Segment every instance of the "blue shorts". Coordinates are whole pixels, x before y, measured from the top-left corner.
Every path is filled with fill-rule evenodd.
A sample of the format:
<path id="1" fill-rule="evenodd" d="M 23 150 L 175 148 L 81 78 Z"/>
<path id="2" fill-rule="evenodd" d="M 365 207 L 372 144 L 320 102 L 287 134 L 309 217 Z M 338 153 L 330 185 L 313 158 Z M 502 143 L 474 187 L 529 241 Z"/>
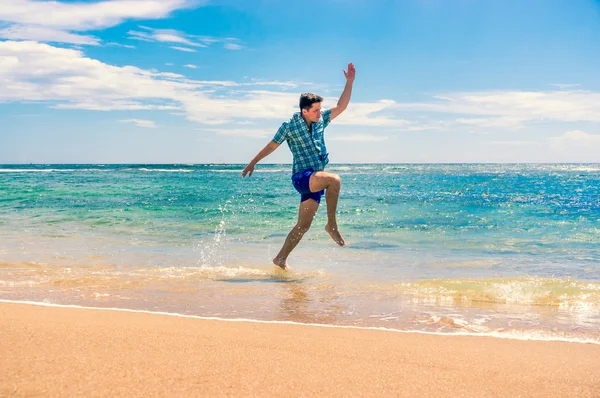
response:
<path id="1" fill-rule="evenodd" d="M 319 205 L 322 195 L 326 192 L 323 190 L 316 192 L 311 192 L 309 185 L 310 178 L 314 171 L 313 169 L 309 169 L 293 174 L 291 178 L 295 189 L 301 194 L 301 202 L 311 199 L 315 200 Z"/>

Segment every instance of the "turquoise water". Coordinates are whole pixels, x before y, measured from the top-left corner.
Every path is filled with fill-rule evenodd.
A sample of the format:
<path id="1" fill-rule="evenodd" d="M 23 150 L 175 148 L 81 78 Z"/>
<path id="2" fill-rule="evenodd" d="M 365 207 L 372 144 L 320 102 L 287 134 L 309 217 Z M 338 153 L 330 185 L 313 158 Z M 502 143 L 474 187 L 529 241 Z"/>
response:
<path id="1" fill-rule="evenodd" d="M 514 165 L 472 164 L 414 165 L 410 164 L 372 165 L 332 165 L 326 170 L 342 176 L 342 190 L 338 211 L 339 227 L 349 245 L 339 249 L 324 231 L 326 208 L 320 209 L 313 226 L 288 260 L 294 271 L 284 274 L 270 263 L 297 218 L 299 197 L 290 184 L 290 165 L 259 165 L 251 178 L 241 179 L 242 165 L 0 165 L 0 299 L 174 312 L 195 315 L 378 327 L 446 333 L 468 332 L 513 337 L 600 341 L 600 164 Z"/>

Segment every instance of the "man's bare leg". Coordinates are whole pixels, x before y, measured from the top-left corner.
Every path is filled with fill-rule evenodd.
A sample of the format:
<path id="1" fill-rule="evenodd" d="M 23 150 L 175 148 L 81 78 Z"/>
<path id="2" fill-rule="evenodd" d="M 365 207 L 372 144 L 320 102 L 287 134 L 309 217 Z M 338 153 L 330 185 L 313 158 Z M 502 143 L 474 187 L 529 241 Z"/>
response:
<path id="1" fill-rule="evenodd" d="M 304 235 L 309 229 L 318 209 L 319 204 L 312 198 L 300 203 L 298 221 L 295 227 L 289 233 L 283 246 L 277 256 L 273 259 L 273 263 L 283 269 L 287 269 L 287 258 L 291 252 L 297 245 Z"/>
<path id="2" fill-rule="evenodd" d="M 312 174 L 309 183 L 311 192 L 317 192 L 324 189 L 326 190 L 326 197 L 328 221 L 325 229 L 334 241 L 336 243 L 341 246 L 345 246 L 345 241 L 338 229 L 336 215 L 337 207 L 341 185 L 341 180 L 339 176 L 335 174 L 324 172 L 317 172 Z"/>

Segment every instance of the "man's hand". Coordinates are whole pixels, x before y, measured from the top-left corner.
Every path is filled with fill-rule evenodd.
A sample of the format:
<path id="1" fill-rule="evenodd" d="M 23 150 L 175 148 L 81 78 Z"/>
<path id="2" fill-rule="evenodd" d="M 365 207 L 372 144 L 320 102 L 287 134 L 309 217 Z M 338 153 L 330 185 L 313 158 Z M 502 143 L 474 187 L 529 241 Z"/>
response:
<path id="1" fill-rule="evenodd" d="M 349 83 L 354 81 L 356 72 L 353 63 L 349 63 L 348 66 L 347 70 L 348 71 L 344 70 L 344 75 Z"/>
<path id="2" fill-rule="evenodd" d="M 251 176 L 254 170 L 255 165 L 261 160 L 270 154 L 281 145 L 273 141 L 269 141 L 269 142 L 255 157 L 245 168 L 242 173 L 243 178 L 248 174 L 249 178 Z"/>
<path id="3" fill-rule="evenodd" d="M 251 176 L 254 170 L 255 164 L 251 163 L 250 162 L 245 168 L 242 173 L 242 177 L 244 178 L 248 173 L 249 178 Z"/>
<path id="4" fill-rule="evenodd" d="M 330 120 L 334 119 L 342 113 L 347 107 L 349 103 L 351 95 L 353 83 L 354 81 L 356 72 L 353 63 L 349 63 L 348 66 L 347 71 L 345 70 L 343 71 L 347 81 L 343 92 L 338 101 L 337 105 L 331 107 L 331 111 Z"/>

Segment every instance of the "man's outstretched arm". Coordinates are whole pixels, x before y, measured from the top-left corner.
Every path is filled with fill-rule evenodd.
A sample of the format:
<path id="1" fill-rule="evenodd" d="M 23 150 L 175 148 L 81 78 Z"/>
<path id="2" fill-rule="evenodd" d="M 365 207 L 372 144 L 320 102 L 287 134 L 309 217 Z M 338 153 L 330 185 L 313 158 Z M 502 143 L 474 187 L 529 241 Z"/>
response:
<path id="1" fill-rule="evenodd" d="M 343 112 L 347 107 L 350 101 L 352 90 L 352 86 L 354 81 L 355 75 L 355 68 L 353 64 L 349 62 L 347 71 L 344 70 L 344 74 L 346 78 L 346 84 L 341 96 L 338 101 L 337 105 L 331 108 L 331 120 L 332 120 Z"/>
<path id="2" fill-rule="evenodd" d="M 242 173 L 242 177 L 244 177 L 248 174 L 251 176 L 254 170 L 255 165 L 261 160 L 269 155 L 281 145 L 271 140 L 252 160 L 245 168 Z"/>

